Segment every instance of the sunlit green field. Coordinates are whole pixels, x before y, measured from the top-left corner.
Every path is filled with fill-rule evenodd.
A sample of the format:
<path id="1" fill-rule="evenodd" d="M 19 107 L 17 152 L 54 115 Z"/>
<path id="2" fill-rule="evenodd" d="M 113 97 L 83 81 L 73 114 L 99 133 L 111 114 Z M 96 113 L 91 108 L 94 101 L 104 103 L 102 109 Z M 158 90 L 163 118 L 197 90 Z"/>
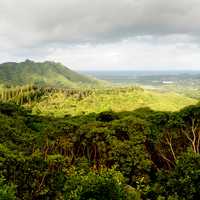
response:
<path id="1" fill-rule="evenodd" d="M 119 111 L 131 111 L 143 107 L 148 107 L 154 110 L 165 111 L 176 111 L 184 107 L 189 105 L 196 104 L 197 100 L 178 94 L 172 92 L 168 93 L 162 93 L 154 91 L 150 91 L 141 89 L 132 89 L 134 90 L 126 89 L 121 90 L 117 89 L 113 89 L 112 91 L 104 90 L 95 90 L 88 96 L 81 99 L 77 98 L 73 96 L 69 97 L 65 97 L 65 94 L 61 92 L 54 93 L 42 98 L 39 102 L 32 105 L 34 115 L 35 114 L 61 116 L 69 114 L 72 115 L 77 115 L 90 113 L 94 112 L 97 113 L 108 110 Z"/>

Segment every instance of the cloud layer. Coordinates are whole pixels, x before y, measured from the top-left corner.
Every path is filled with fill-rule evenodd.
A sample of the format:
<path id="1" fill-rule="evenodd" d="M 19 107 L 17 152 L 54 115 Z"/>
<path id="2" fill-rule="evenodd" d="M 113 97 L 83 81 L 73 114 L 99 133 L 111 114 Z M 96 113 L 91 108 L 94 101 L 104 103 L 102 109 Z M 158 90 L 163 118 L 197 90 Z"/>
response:
<path id="1" fill-rule="evenodd" d="M 26 57 L 31 57 L 37 59 L 45 59 L 43 58 L 65 60 L 65 64 L 68 64 L 67 59 L 74 60 L 79 58 L 75 53 L 79 54 L 87 60 L 81 60 L 89 67 L 95 67 L 94 58 L 99 62 L 95 65 L 99 67 L 99 63 L 103 67 L 109 66 L 113 69 L 114 65 L 128 67 L 139 65 L 166 65 L 170 64 L 170 66 L 180 64 L 195 66 L 200 65 L 200 60 L 195 56 L 199 51 L 200 20 L 200 0 L 170 0 L 166 1 L 156 0 L 27 0 L 0 0 L 0 51 L 1 61 L 8 59 L 22 59 Z M 148 62 L 141 55 L 145 53 L 147 46 L 153 57 L 155 53 L 159 53 L 158 49 L 161 48 L 163 53 L 163 60 L 166 53 L 166 58 L 171 60 L 160 64 L 159 59 L 157 64 L 155 58 Z M 167 52 L 173 52 L 174 48 L 179 49 L 182 54 L 183 61 L 177 63 L 177 58 L 172 54 L 170 57 Z M 190 62 L 184 60 L 185 56 L 183 52 L 188 53 L 194 60 Z M 109 54 L 114 55 L 117 47 L 117 58 L 114 63 Z M 101 51 L 103 47 L 103 52 L 108 52 L 105 60 L 101 59 L 102 54 Z M 75 67 L 80 68 L 84 68 L 83 63 L 75 62 Z M 133 50 L 138 48 L 142 48 L 138 51 Z M 126 52 L 126 57 L 123 52 Z M 136 60 L 134 63 L 132 59 Z"/>

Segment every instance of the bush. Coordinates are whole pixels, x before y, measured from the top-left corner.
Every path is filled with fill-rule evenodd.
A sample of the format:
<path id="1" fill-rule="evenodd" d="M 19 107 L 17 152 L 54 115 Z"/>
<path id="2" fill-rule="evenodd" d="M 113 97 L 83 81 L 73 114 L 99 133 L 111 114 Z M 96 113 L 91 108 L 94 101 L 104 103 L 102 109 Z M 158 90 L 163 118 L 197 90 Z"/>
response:
<path id="1" fill-rule="evenodd" d="M 68 200 L 86 200 L 90 199 L 97 200 L 121 200 L 125 199 L 125 194 L 123 182 L 123 177 L 121 173 L 117 172 L 112 169 L 107 171 L 105 170 L 100 171 L 99 173 L 91 172 L 85 175 L 80 174 L 80 173 L 70 176 L 65 185 L 65 199 Z"/>
<path id="2" fill-rule="evenodd" d="M 162 176 L 160 184 L 165 197 L 171 197 L 168 199 L 179 199 L 173 195 L 175 194 L 182 200 L 186 199 L 189 200 L 199 199 L 200 193 L 200 184 L 199 186 L 200 180 L 200 167 L 199 169 L 200 163 L 200 155 L 189 151 L 189 152 L 185 153 L 180 157 L 176 163 L 174 170 Z"/>
<path id="3" fill-rule="evenodd" d="M 101 112 L 97 117 L 96 119 L 97 121 L 108 122 L 118 119 L 119 119 L 118 115 L 112 111 L 104 111 L 106 112 Z"/>
<path id="4" fill-rule="evenodd" d="M 0 199 L 3 200 L 14 200 L 16 199 L 15 194 L 15 189 L 14 185 L 8 185 L 5 183 L 5 179 L 2 177 L 0 177 Z"/>

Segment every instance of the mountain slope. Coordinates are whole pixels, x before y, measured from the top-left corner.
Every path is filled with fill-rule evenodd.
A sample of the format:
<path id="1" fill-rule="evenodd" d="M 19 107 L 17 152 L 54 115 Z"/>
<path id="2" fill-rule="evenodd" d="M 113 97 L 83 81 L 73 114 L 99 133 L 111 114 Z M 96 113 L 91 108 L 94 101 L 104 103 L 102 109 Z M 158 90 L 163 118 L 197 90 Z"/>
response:
<path id="1" fill-rule="evenodd" d="M 94 112 L 99 113 L 103 111 L 112 110 L 116 112 L 127 111 L 131 111 L 140 108 L 148 107 L 154 110 L 161 111 L 176 111 L 186 106 L 193 105 L 197 103 L 198 101 L 194 99 L 181 95 L 174 93 L 163 93 L 145 90 L 138 88 L 133 89 L 129 88 L 120 89 L 116 88 L 111 90 L 94 90 L 84 97 L 79 98 L 80 95 L 75 94 L 71 96 L 67 97 L 64 93 L 60 92 L 56 92 L 48 95 L 48 98 L 45 96 L 36 103 L 33 108 L 33 112 L 39 114 L 46 115 L 51 114 L 57 116 L 61 116 L 69 114 L 72 115 L 80 115 L 84 113 L 87 114 Z"/>
<path id="2" fill-rule="evenodd" d="M 19 63 L 12 62 L 0 64 L 0 84 L 5 85 L 15 85 L 13 86 L 19 85 L 34 84 L 43 86 L 66 87 L 76 87 L 77 85 L 84 84 L 96 84 L 98 81 L 75 72 L 71 70 L 63 65 L 59 63 L 51 62 L 47 61 L 42 63 L 38 62 L 34 62 L 29 60 L 25 60 L 27 61 Z"/>

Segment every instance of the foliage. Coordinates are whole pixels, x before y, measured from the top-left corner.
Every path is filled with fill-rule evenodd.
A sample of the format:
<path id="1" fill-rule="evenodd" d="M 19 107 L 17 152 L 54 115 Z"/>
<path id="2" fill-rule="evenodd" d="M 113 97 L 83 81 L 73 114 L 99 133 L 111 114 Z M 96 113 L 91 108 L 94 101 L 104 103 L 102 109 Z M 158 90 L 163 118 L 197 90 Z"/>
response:
<path id="1" fill-rule="evenodd" d="M 5 180 L 2 176 L 0 179 L 0 199 L 3 200 L 14 200 L 16 199 L 15 192 L 15 187 L 12 185 L 7 185 L 5 182 Z"/>
<path id="2" fill-rule="evenodd" d="M 199 184 L 200 176 L 199 172 L 200 160 L 199 154 L 200 148 L 200 122 L 200 105 L 189 106 L 177 111 L 157 111 L 140 105 L 139 109 L 131 110 L 138 107 L 129 107 L 143 96 L 148 103 L 157 98 L 157 94 L 137 88 L 124 88 L 109 90 L 90 90 L 84 89 L 80 90 L 70 89 L 42 88 L 30 86 L 23 87 L 22 94 L 29 92 L 38 93 L 42 95 L 27 101 L 18 102 L 12 97 L 19 95 L 21 90 L 9 93 L 9 98 L 0 103 L 0 174 L 5 178 L 0 181 L 0 195 L 8 195 L 7 199 L 32 199 L 133 199 L 137 200 L 141 199 L 148 200 L 165 199 L 169 200 L 178 199 L 198 199 L 200 189 Z M 80 106 L 66 112 L 68 102 L 77 102 Z M 106 105 L 108 102 L 117 109 L 112 110 L 100 105 Z M 50 109 L 53 104 L 55 107 L 52 115 Z M 98 109 L 94 110 L 94 102 L 98 104 Z M 35 111 L 42 105 L 41 113 Z M 90 105 L 87 111 L 84 105 Z M 127 100 L 127 105 L 121 105 Z M 85 108 L 85 114 L 81 113 Z M 59 101 L 60 95 L 63 99 Z M 121 112 L 120 104 L 123 108 Z M 125 110 L 123 106 L 128 106 Z"/>
<path id="3" fill-rule="evenodd" d="M 200 162 L 200 155 L 198 154 L 194 154 L 194 152 L 190 151 L 189 151 L 185 153 L 176 161 L 176 165 L 173 171 L 170 172 L 170 174 L 166 174 L 161 176 L 161 190 L 163 190 L 165 194 L 165 196 L 176 194 L 179 198 L 180 199 L 185 199 L 189 200 L 198 199 L 200 195 L 200 188 L 199 184 L 200 176 L 200 168 L 199 170 Z"/>
<path id="4" fill-rule="evenodd" d="M 78 173 L 74 173 L 76 174 L 70 176 L 66 182 L 64 191 L 65 195 L 65 199 L 82 200 L 92 199 L 99 200 L 110 200 L 114 199 L 119 200 L 125 199 L 125 192 L 123 186 L 123 178 L 121 174 L 112 169 L 110 170 L 101 170 L 98 172 L 91 172 L 85 175 L 84 175 Z"/>

